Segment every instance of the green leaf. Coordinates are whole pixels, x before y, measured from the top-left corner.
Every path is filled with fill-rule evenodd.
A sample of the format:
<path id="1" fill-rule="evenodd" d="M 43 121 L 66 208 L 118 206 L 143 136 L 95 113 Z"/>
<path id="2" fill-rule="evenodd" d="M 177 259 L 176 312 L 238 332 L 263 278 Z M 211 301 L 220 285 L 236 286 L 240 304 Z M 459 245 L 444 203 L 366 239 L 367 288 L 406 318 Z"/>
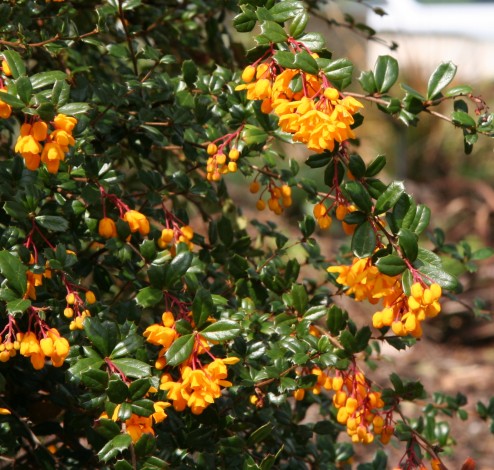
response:
<path id="1" fill-rule="evenodd" d="M 441 92 L 453 79 L 456 73 L 457 67 L 451 62 L 446 63 L 441 63 L 432 74 L 428 81 L 427 92 L 427 99 L 431 100 L 438 97 Z"/>
<path id="2" fill-rule="evenodd" d="M 255 37 L 256 41 L 261 45 L 263 44 L 278 43 L 285 42 L 288 36 L 285 30 L 277 23 L 273 21 L 263 21 L 260 26 L 261 26 L 261 33 Z"/>
<path id="3" fill-rule="evenodd" d="M 84 114 L 88 112 L 90 108 L 89 104 L 85 103 L 77 102 L 73 102 L 71 103 L 67 103 L 67 104 L 60 107 L 58 107 L 58 112 L 61 113 L 65 114 L 69 116 L 74 116 L 80 114 Z"/>
<path id="4" fill-rule="evenodd" d="M 143 399 L 135 401 L 134 401 L 131 406 L 132 406 L 132 412 L 135 414 L 139 416 L 149 416 L 154 413 L 154 403 L 152 400 L 148 399 Z"/>
<path id="5" fill-rule="evenodd" d="M 396 81 L 398 77 L 399 72 L 399 68 L 398 63 L 396 59 L 388 55 L 379 56 L 376 62 L 374 69 L 374 77 L 375 83 L 377 87 L 377 91 L 381 93 L 385 93 L 393 86 Z"/>
<path id="6" fill-rule="evenodd" d="M 151 366 L 139 360 L 130 358 L 120 358 L 112 360 L 112 363 L 118 367 L 127 377 L 134 378 L 141 378 L 146 377 L 151 375 Z"/>
<path id="7" fill-rule="evenodd" d="M 278 64 L 282 67 L 292 69 L 296 68 L 295 63 L 295 58 L 296 58 L 295 54 L 289 51 L 276 51 L 274 57 L 274 58 Z"/>
<path id="8" fill-rule="evenodd" d="M 431 213 L 430 208 L 422 204 L 415 206 L 411 206 L 405 215 L 402 224 L 402 228 L 407 229 L 419 235 L 426 229 L 429 224 Z"/>
<path id="9" fill-rule="evenodd" d="M 233 20 L 233 24 L 238 32 L 250 32 L 256 25 L 257 21 L 257 17 L 254 11 L 247 9 L 246 8 L 243 12 L 235 16 Z"/>
<path id="10" fill-rule="evenodd" d="M 415 261 L 418 255 L 418 238 L 417 234 L 403 227 L 398 233 L 398 241 L 399 245 L 403 252 L 406 258 L 411 262 Z"/>
<path id="11" fill-rule="evenodd" d="M 285 1 L 280 3 L 275 4 L 272 8 L 269 9 L 269 13 L 273 21 L 280 23 L 284 22 L 298 14 L 300 11 L 304 11 L 304 7 L 301 1 Z"/>
<path id="12" fill-rule="evenodd" d="M 367 167 L 365 175 L 367 177 L 371 177 L 376 175 L 385 167 L 386 163 L 386 157 L 383 155 L 378 155 Z"/>
<path id="13" fill-rule="evenodd" d="M 115 346 L 110 355 L 112 359 L 124 356 L 128 356 L 133 354 L 139 349 L 143 347 L 144 340 L 142 336 L 134 334 L 130 334 L 132 335 L 127 336 Z"/>
<path id="14" fill-rule="evenodd" d="M 353 71 L 353 63 L 348 59 L 344 58 L 340 58 L 332 61 L 325 67 L 321 67 L 326 76 L 328 80 L 335 82 L 350 82 Z"/>
<path id="15" fill-rule="evenodd" d="M 375 263 L 381 273 L 390 276 L 394 276 L 398 275 L 404 271 L 407 267 L 405 261 L 397 255 L 391 254 L 380 258 Z"/>
<path id="16" fill-rule="evenodd" d="M 56 232 L 64 232 L 68 230 L 69 226 L 68 221 L 64 218 L 59 216 L 47 215 L 40 215 L 35 217 L 35 221 L 41 226 L 46 229 Z"/>
<path id="17" fill-rule="evenodd" d="M 253 445 L 263 441 L 271 435 L 275 426 L 270 422 L 268 422 L 258 428 L 248 437 L 247 441 L 249 445 Z"/>
<path id="18" fill-rule="evenodd" d="M 233 339 L 238 336 L 241 329 L 239 323 L 234 321 L 228 320 L 220 320 L 209 325 L 204 329 L 200 332 L 202 336 L 209 340 L 214 341 L 227 341 Z"/>
<path id="19" fill-rule="evenodd" d="M 23 108 L 25 106 L 24 102 L 17 97 L 12 94 L 8 92 L 1 92 L 0 95 L 0 100 L 5 103 L 9 104 L 12 108 L 17 109 Z"/>
<path id="20" fill-rule="evenodd" d="M 458 286 L 458 281 L 456 277 L 448 273 L 441 268 L 433 265 L 427 264 L 422 265 L 417 267 L 418 271 L 429 278 L 434 282 L 438 284 L 443 288 L 451 291 L 455 291 Z"/>
<path id="21" fill-rule="evenodd" d="M 192 311 L 194 322 L 197 328 L 201 328 L 202 325 L 207 321 L 209 317 L 214 315 L 216 309 L 210 293 L 209 291 L 201 287 L 197 292 L 193 301 L 192 306 Z"/>
<path id="22" fill-rule="evenodd" d="M 341 186 L 341 189 L 344 195 L 349 199 L 361 210 L 366 213 L 370 213 L 372 209 L 372 202 L 371 198 L 369 194 L 362 184 L 356 181 L 348 181 Z"/>
<path id="23" fill-rule="evenodd" d="M 28 299 L 17 299 L 7 302 L 6 306 L 8 314 L 13 315 L 22 313 L 28 309 L 31 305 L 31 301 Z"/>
<path id="24" fill-rule="evenodd" d="M 349 169 L 353 176 L 359 179 L 365 176 L 366 171 L 366 167 L 365 163 L 360 155 L 356 154 L 351 154 L 350 157 L 348 164 Z"/>
<path id="25" fill-rule="evenodd" d="M 450 89 L 446 92 L 443 94 L 447 97 L 450 97 L 470 94 L 473 90 L 471 86 L 465 85 L 459 85 L 461 86 L 457 86 Z"/>
<path id="26" fill-rule="evenodd" d="M 305 34 L 298 38 L 299 43 L 300 42 L 308 49 L 312 52 L 317 52 L 322 50 L 325 46 L 325 41 L 322 35 L 319 33 L 310 32 Z"/>
<path id="27" fill-rule="evenodd" d="M 8 65 L 11 71 L 13 79 L 17 79 L 21 76 L 26 75 L 26 69 L 25 65 L 24 60 L 20 55 L 20 54 L 15 51 L 11 50 L 4 50 L 2 54 Z"/>
<path id="28" fill-rule="evenodd" d="M 67 78 L 67 74 L 59 70 L 55 70 L 53 71 L 41 72 L 31 76 L 30 79 L 33 89 L 38 89 L 43 88 L 56 82 L 57 81 L 63 81 Z"/>
<path id="29" fill-rule="evenodd" d="M 358 79 L 359 82 L 361 86 L 364 91 L 371 95 L 375 93 L 377 90 L 377 86 L 374 78 L 374 74 L 370 71 L 362 71 Z"/>
<path id="30" fill-rule="evenodd" d="M 190 87 L 192 87 L 196 81 L 198 76 L 198 71 L 197 67 L 193 61 L 191 60 L 185 60 L 182 64 L 182 72 L 183 78 L 186 84 Z"/>
<path id="31" fill-rule="evenodd" d="M 318 168 L 326 166 L 332 159 L 331 153 L 327 152 L 322 152 L 322 153 L 311 155 L 308 158 L 305 162 L 305 164 L 311 168 Z"/>
<path id="32" fill-rule="evenodd" d="M 145 396 L 149 391 L 151 383 L 149 378 L 143 378 L 134 381 L 130 384 L 128 389 L 129 391 L 129 397 L 132 401 L 137 400 Z"/>
<path id="33" fill-rule="evenodd" d="M 360 258 L 370 257 L 374 252 L 376 245 L 377 240 L 375 231 L 372 225 L 369 221 L 365 221 L 365 222 L 357 226 L 353 235 L 351 244 L 351 248 L 354 255 Z"/>
<path id="34" fill-rule="evenodd" d="M 168 350 L 165 355 L 166 360 L 168 365 L 172 366 L 176 366 L 180 364 L 190 357 L 194 346 L 195 340 L 195 334 L 190 334 L 188 335 L 182 336 L 175 340 L 171 346 Z"/>
<path id="35" fill-rule="evenodd" d="M 459 126 L 463 128 L 475 129 L 476 127 L 476 123 L 474 119 L 467 113 L 463 111 L 459 110 L 460 111 L 455 111 L 451 113 L 451 118 L 454 124 Z"/>
<path id="36" fill-rule="evenodd" d="M 116 324 L 106 321 L 102 323 L 97 317 L 87 317 L 84 322 L 84 329 L 87 336 L 93 345 L 104 357 L 108 357 L 117 342 Z"/>
<path id="37" fill-rule="evenodd" d="M 307 51 L 298 52 L 295 56 L 295 59 L 294 63 L 295 67 L 300 69 L 310 74 L 315 75 L 319 72 L 318 64 L 314 58 Z"/>
<path id="38" fill-rule="evenodd" d="M 304 313 L 308 303 L 308 297 L 307 292 L 304 286 L 300 284 L 293 284 L 290 292 L 294 309 L 300 314 Z"/>
<path id="39" fill-rule="evenodd" d="M 471 257 L 472 260 L 481 260 L 486 259 L 494 255 L 494 249 L 489 247 L 483 247 L 473 252 L 473 253 Z"/>
<path id="40" fill-rule="evenodd" d="M 118 379 L 114 379 L 110 380 L 109 379 L 107 392 L 108 398 L 111 402 L 118 404 L 123 403 L 129 396 L 129 392 L 128 387 L 122 380 Z"/>
<path id="41" fill-rule="evenodd" d="M 242 132 L 243 139 L 247 145 L 264 144 L 268 138 L 268 134 L 262 129 L 253 125 L 247 124 L 244 129 L 243 134 Z"/>
<path id="42" fill-rule="evenodd" d="M 136 297 L 137 304 L 145 308 L 154 306 L 160 302 L 163 298 L 163 294 L 162 290 L 151 287 L 145 287 L 139 291 Z"/>
<path id="43" fill-rule="evenodd" d="M 129 434 L 125 433 L 126 434 L 120 434 L 116 436 L 103 447 L 97 454 L 99 459 L 104 462 L 107 462 L 125 450 L 130 446 L 132 442 L 132 438 Z"/>
<path id="44" fill-rule="evenodd" d="M 100 392 L 105 391 L 108 385 L 108 372 L 94 368 L 89 369 L 81 374 L 81 380 L 84 385 L 94 391 Z"/>
<path id="45" fill-rule="evenodd" d="M 26 76 L 20 76 L 15 82 L 17 93 L 19 97 L 25 105 L 28 105 L 30 101 L 32 96 L 33 88 L 30 79 Z"/>
<path id="46" fill-rule="evenodd" d="M 386 189 L 378 198 L 375 205 L 374 213 L 377 215 L 385 212 L 392 208 L 398 201 L 405 190 L 403 182 L 395 181 L 390 183 Z"/>
<path id="47" fill-rule="evenodd" d="M 308 14 L 304 9 L 303 11 L 299 11 L 293 19 L 290 25 L 289 30 L 290 36 L 296 39 L 303 34 L 307 25 L 309 18 Z"/>
<path id="48" fill-rule="evenodd" d="M 4 278 L 6 278 L 9 286 L 21 297 L 25 294 L 27 287 L 27 280 L 26 275 L 27 267 L 22 263 L 18 257 L 5 250 L 0 252 L 0 272 Z"/>

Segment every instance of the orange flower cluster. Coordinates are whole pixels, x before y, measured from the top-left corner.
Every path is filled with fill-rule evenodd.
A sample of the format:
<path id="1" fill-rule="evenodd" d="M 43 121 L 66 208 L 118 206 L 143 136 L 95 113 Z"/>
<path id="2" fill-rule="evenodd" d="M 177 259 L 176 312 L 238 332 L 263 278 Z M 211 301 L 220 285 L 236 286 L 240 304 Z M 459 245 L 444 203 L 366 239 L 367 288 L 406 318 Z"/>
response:
<path id="1" fill-rule="evenodd" d="M 150 233 L 150 225 L 149 221 L 145 215 L 138 211 L 129 209 L 123 213 L 122 219 L 128 224 L 131 232 L 133 233 L 138 232 L 144 236 Z M 117 237 L 117 228 L 114 220 L 106 216 L 99 220 L 98 227 L 98 234 L 102 237 L 106 239 Z"/>
<path id="2" fill-rule="evenodd" d="M 223 144 L 219 147 L 214 143 L 210 143 L 207 148 L 208 157 L 206 170 L 207 172 L 207 181 L 218 181 L 221 179 L 221 175 L 229 173 L 235 173 L 237 170 L 237 162 L 240 156 L 240 151 L 235 147 L 231 147 L 227 154 L 225 151 L 225 145 Z"/>
<path id="3" fill-rule="evenodd" d="M 132 441 L 134 444 L 141 438 L 143 434 L 150 434 L 154 436 L 155 432 L 153 428 L 153 424 L 159 423 L 166 419 L 167 415 L 165 409 L 170 406 L 170 403 L 162 401 L 158 401 L 153 404 L 154 408 L 154 412 L 149 416 L 140 416 L 133 413 L 130 417 L 124 421 L 125 425 L 125 430 L 131 437 Z M 118 414 L 121 406 L 119 403 L 114 410 L 111 419 L 115 422 L 119 421 Z M 99 417 L 108 419 L 107 413 L 101 413 L 103 414 Z"/>
<path id="4" fill-rule="evenodd" d="M 48 172 L 55 174 L 58 172 L 61 161 L 65 160 L 65 155 L 75 143 L 72 132 L 77 123 L 77 119 L 63 114 L 58 114 L 52 123 L 53 129 L 49 134 L 50 129 L 47 123 L 41 120 L 36 121 L 32 123 L 25 123 L 21 126 L 21 130 L 14 150 L 25 159 L 26 168 L 33 171 L 38 169 L 41 162 L 46 164 Z M 44 141 L 44 145 L 40 144 Z"/>
<path id="5" fill-rule="evenodd" d="M 411 335 L 417 338 L 421 337 L 422 333 L 421 322 L 427 318 L 432 318 L 438 315 L 441 309 L 439 301 L 442 294 L 442 288 L 436 283 L 432 283 L 428 288 L 423 281 L 417 281 L 411 287 L 410 297 L 406 295 L 403 290 L 400 276 L 391 277 L 380 273 L 377 267 L 373 265 L 370 258 L 355 258 L 351 266 L 330 266 L 327 272 L 340 274 L 336 280 L 340 284 L 349 288 L 344 292 L 348 295 L 354 295 L 355 300 L 360 301 L 367 300 L 373 305 L 382 299 L 383 309 L 373 315 L 373 326 L 376 328 L 391 327 L 393 333 L 399 336 Z"/>
<path id="6" fill-rule="evenodd" d="M 161 377 L 160 389 L 167 391 L 167 400 L 171 401 L 176 411 L 182 411 L 188 407 L 193 414 L 201 414 L 203 410 L 221 396 L 222 387 L 229 387 L 233 384 L 226 380 L 228 375 L 227 365 L 236 364 L 240 359 L 233 357 L 223 359 L 214 357 L 209 353 L 210 345 L 201 335 L 196 335 L 194 347 L 189 358 L 179 366 L 179 378 L 175 381 L 170 372 L 165 372 Z M 179 336 L 175 329 L 175 320 L 171 311 L 165 311 L 162 316 L 162 323 L 152 325 L 145 330 L 143 335 L 149 343 L 162 346 L 155 365 L 157 369 L 163 370 L 166 366 L 165 353 Z M 197 356 L 207 352 L 214 359 L 204 366 Z"/>
<path id="7" fill-rule="evenodd" d="M 69 352 L 70 346 L 67 340 L 61 336 L 57 329 L 51 328 L 44 332 L 44 336 L 40 339 L 32 330 L 25 333 L 17 333 L 17 339 L 19 346 L 19 351 L 21 355 L 30 358 L 32 366 L 37 370 L 44 368 L 46 357 L 50 358 L 54 367 L 61 367 Z"/>
<path id="8" fill-rule="evenodd" d="M 270 194 L 267 204 L 268 208 L 277 215 L 280 215 L 284 210 L 292 205 L 292 192 L 291 187 L 286 184 L 279 186 L 272 180 L 270 180 L 267 186 L 263 191 L 259 199 L 256 204 L 256 208 L 260 211 L 263 211 L 266 207 L 266 202 L 262 199 L 262 195 L 266 192 Z M 260 185 L 258 181 L 254 180 L 250 185 L 249 189 L 251 193 L 255 194 L 259 191 Z"/>
<path id="9" fill-rule="evenodd" d="M 370 386 L 363 373 L 352 369 L 339 372 L 333 378 L 316 366 L 309 372 L 317 376 L 317 381 L 312 390 L 316 394 L 320 394 L 322 389 L 334 391 L 333 402 L 337 410 L 337 421 L 347 426 L 347 432 L 353 441 L 367 444 L 373 442 L 375 435 L 380 436 L 380 440 L 384 444 L 388 443 L 393 433 L 393 427 L 391 423 L 392 411 L 383 412 L 384 403 L 379 392 L 371 390 Z M 295 399 L 302 400 L 305 394 L 305 389 L 299 389 L 294 392 Z"/>
<path id="10" fill-rule="evenodd" d="M 26 291 L 24 295 L 25 298 L 29 298 L 36 301 L 36 287 L 43 285 L 43 278 L 51 279 L 52 274 L 49 266 L 46 262 L 44 273 L 35 273 L 29 270 L 26 273 L 27 282 Z M 35 258 L 31 253 L 29 264 L 31 265 L 35 264 Z"/>
<path id="11" fill-rule="evenodd" d="M 69 328 L 71 331 L 84 329 L 83 328 L 84 319 L 91 316 L 90 312 L 87 308 L 87 305 L 92 304 L 96 302 L 96 298 L 93 292 L 88 290 L 85 295 L 85 302 L 77 292 L 71 290 L 66 296 L 67 307 L 64 310 L 64 316 L 70 319 L 76 317 L 70 322 Z"/>
<path id="12" fill-rule="evenodd" d="M 422 283 L 416 282 L 411 287 L 411 294 L 408 298 L 402 291 L 397 291 L 394 295 L 384 298 L 384 309 L 373 314 L 373 326 L 377 328 L 387 327 L 391 326 L 393 333 L 399 336 L 411 335 L 418 338 L 422 336 L 422 331 L 421 322 L 427 318 L 432 318 L 436 316 L 440 313 L 441 308 L 439 301 L 442 294 L 442 289 L 438 284 L 432 283 L 429 287 L 425 287 Z"/>
<path id="13" fill-rule="evenodd" d="M 371 304 L 376 304 L 380 299 L 394 294 L 397 289 L 401 290 L 400 278 L 397 276 L 392 277 L 382 274 L 377 267 L 373 265 L 370 258 L 354 258 L 351 265 L 331 266 L 326 270 L 331 273 L 338 273 L 339 275 L 336 281 L 340 284 L 348 287 L 344 294 L 350 295 L 354 295 L 355 300 L 360 301 L 368 300 Z"/>
<path id="14" fill-rule="evenodd" d="M 12 114 L 12 110 L 11 106 L 0 99 L 0 118 L 4 119 L 8 119 Z M 1 69 L 5 76 L 11 76 L 11 71 L 9 66 L 6 60 L 1 60 Z M 3 86 L 3 81 L 0 80 L 0 93 L 7 93 L 7 88 Z"/>
<path id="15" fill-rule="evenodd" d="M 353 115 L 362 107 L 361 103 L 351 96 L 343 97 L 338 91 L 329 84 L 324 74 L 312 75 L 297 69 L 283 69 L 271 60 L 257 65 L 249 65 L 243 71 L 242 78 L 245 83 L 236 87 L 236 90 L 247 90 L 247 100 L 262 100 L 261 110 L 265 113 L 275 113 L 279 118 L 279 124 L 282 130 L 291 134 L 294 141 L 306 144 L 309 149 L 319 152 L 326 150 L 333 151 L 336 142 L 340 143 L 356 137 L 351 127 L 354 123 Z M 300 79 L 302 83 L 301 91 L 293 91 L 290 85 L 295 79 Z"/>
<path id="16" fill-rule="evenodd" d="M 192 241 L 194 235 L 194 231 L 189 225 L 185 225 L 181 226 L 174 221 L 170 224 L 171 226 L 163 229 L 160 237 L 157 242 L 158 246 L 162 249 L 169 249 L 173 252 L 177 251 L 176 250 L 176 244 L 181 243 L 185 243 L 191 250 L 193 246 Z"/>

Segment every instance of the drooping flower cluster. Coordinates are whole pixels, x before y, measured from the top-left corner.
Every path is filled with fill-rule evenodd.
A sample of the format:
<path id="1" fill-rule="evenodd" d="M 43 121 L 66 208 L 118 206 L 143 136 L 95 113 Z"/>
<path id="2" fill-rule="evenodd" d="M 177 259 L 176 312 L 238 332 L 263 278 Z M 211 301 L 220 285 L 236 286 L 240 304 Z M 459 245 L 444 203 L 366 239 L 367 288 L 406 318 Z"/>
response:
<path id="1" fill-rule="evenodd" d="M 185 243 L 189 249 L 192 249 L 192 241 L 194 234 L 193 228 L 188 225 L 180 225 L 176 218 L 169 219 L 167 218 L 168 227 L 163 229 L 160 237 L 157 242 L 158 246 L 162 249 L 170 249 L 172 253 L 176 252 L 176 245 L 179 243 Z"/>
<path id="2" fill-rule="evenodd" d="M 269 197 L 267 200 L 267 207 L 277 215 L 280 215 L 284 210 L 292 205 L 292 190 L 290 186 L 286 184 L 283 184 L 279 186 L 271 178 L 267 185 L 261 193 L 255 207 L 260 211 L 263 211 L 266 207 L 266 202 L 261 198 L 265 193 L 269 193 Z M 260 190 L 260 183 L 255 179 L 250 185 L 249 189 L 251 193 L 255 194 Z"/>
<path id="3" fill-rule="evenodd" d="M 71 331 L 83 329 L 83 325 L 85 318 L 90 317 L 91 314 L 86 305 L 94 304 L 96 302 L 96 298 L 93 292 L 88 290 L 85 294 L 85 302 L 81 297 L 79 293 L 68 286 L 68 292 L 66 296 L 66 302 L 67 304 L 64 310 L 64 316 L 69 319 L 72 319 L 69 327 Z"/>
<path id="4" fill-rule="evenodd" d="M 337 371 L 336 375 L 332 377 L 317 367 L 313 367 L 310 373 L 317 376 L 317 380 L 311 391 L 315 394 L 320 394 L 322 389 L 334 391 L 333 400 L 334 405 L 337 410 L 337 422 L 347 426 L 347 432 L 353 441 L 367 444 L 372 442 L 377 434 L 383 444 L 389 442 L 394 430 L 391 422 L 393 410 L 383 411 L 384 404 L 380 392 L 372 390 L 363 373 L 351 367 L 346 371 Z M 305 393 L 305 389 L 297 389 L 294 393 L 294 399 L 303 400 Z"/>
<path id="5" fill-rule="evenodd" d="M 355 258 L 351 266 L 330 266 L 327 272 L 340 274 L 336 280 L 340 284 L 349 288 L 344 293 L 354 296 L 355 300 L 360 301 L 366 300 L 374 305 L 382 299 L 383 309 L 374 313 L 372 321 L 375 328 L 391 327 L 393 333 L 399 336 L 411 335 L 418 338 L 422 335 L 421 322 L 427 318 L 432 318 L 438 315 L 441 309 L 439 301 L 442 294 L 442 288 L 436 283 L 431 283 L 429 287 L 420 279 L 418 274 L 414 273 L 417 279 L 410 289 L 410 297 L 404 293 L 400 276 L 391 277 L 383 274 L 372 263 L 371 258 Z"/>
<path id="6" fill-rule="evenodd" d="M 221 179 L 221 175 L 229 173 L 233 173 L 237 171 L 237 162 L 240 156 L 240 151 L 235 147 L 231 147 L 227 153 L 225 150 L 225 141 L 219 147 L 214 143 L 210 143 L 207 148 L 208 157 L 206 170 L 207 172 L 207 181 L 218 181 Z"/>
<path id="7" fill-rule="evenodd" d="M 147 217 L 139 211 L 132 209 L 117 196 L 115 194 L 107 193 L 104 188 L 100 185 L 100 191 L 103 210 L 103 217 L 99 220 L 98 227 L 98 234 L 102 237 L 106 239 L 117 237 L 117 227 L 115 221 L 106 215 L 106 208 L 105 201 L 108 200 L 117 208 L 121 219 L 125 221 L 128 225 L 131 233 L 138 233 L 143 236 L 145 236 L 149 234 L 151 228 L 150 223 Z"/>
<path id="8" fill-rule="evenodd" d="M 221 396 L 222 388 L 229 387 L 233 384 L 227 380 L 228 373 L 227 366 L 239 362 L 238 357 L 222 358 L 215 357 L 209 352 L 210 344 L 204 338 L 196 334 L 193 348 L 190 355 L 178 368 L 178 372 L 173 370 L 166 370 L 161 377 L 160 389 L 167 392 L 166 399 L 172 403 L 175 411 L 182 411 L 189 408 L 193 414 L 200 414 L 217 399 Z M 171 311 L 165 311 L 162 316 L 162 323 L 149 326 L 144 332 L 144 336 L 149 343 L 162 346 L 155 365 L 157 369 L 162 370 L 167 366 L 165 355 L 169 349 L 179 336 L 175 328 L 175 320 Z M 205 365 L 201 360 L 199 356 L 205 353 L 213 360 Z"/>
<path id="9" fill-rule="evenodd" d="M 51 359 L 52 365 L 57 368 L 62 366 L 69 352 L 70 348 L 69 342 L 59 332 L 56 328 L 50 328 L 38 315 L 36 310 L 32 307 L 29 314 L 30 318 L 29 327 L 28 331 L 24 332 L 20 331 L 13 317 L 9 315 L 9 319 L 7 324 L 0 334 L 0 338 L 2 341 L 0 345 L 0 362 L 5 362 L 18 353 L 24 357 L 29 358 L 34 369 L 39 370 L 43 368 L 47 358 Z"/>
<path id="10" fill-rule="evenodd" d="M 65 155 L 69 152 L 69 148 L 75 144 L 75 140 L 72 135 L 73 130 L 77 123 L 77 119 L 63 114 L 58 114 L 51 123 L 52 129 L 50 133 L 49 124 L 41 120 L 23 124 L 14 150 L 23 157 L 27 168 L 33 171 L 38 169 L 41 162 L 45 163 L 48 171 L 53 174 L 57 174 L 61 161 L 65 160 Z"/>
<path id="11" fill-rule="evenodd" d="M 4 119 L 8 119 L 12 114 L 12 110 L 11 106 L 0 99 L 0 118 Z M 1 60 L 1 70 L 6 77 L 11 76 L 11 71 L 9 66 L 6 60 Z M 2 80 L 0 77 L 0 93 L 7 93 L 7 89 L 4 85 Z"/>
<path id="12" fill-rule="evenodd" d="M 415 337 L 422 337 L 422 331 L 421 322 L 428 318 L 432 318 L 438 315 L 441 309 L 439 302 L 442 292 L 441 286 L 433 282 L 429 287 L 424 286 L 422 282 L 415 282 L 411 287 L 411 294 L 408 298 L 404 293 L 398 293 L 398 296 L 388 297 L 384 299 L 384 309 L 373 314 L 373 326 L 377 328 L 387 327 L 391 326 L 392 331 L 398 336 L 402 336 L 411 335 Z"/>
<path id="13" fill-rule="evenodd" d="M 245 84 L 237 86 L 235 90 L 247 90 L 247 100 L 262 100 L 261 110 L 265 113 L 275 113 L 279 118 L 279 124 L 282 130 L 291 134 L 294 141 L 304 143 L 309 149 L 319 152 L 326 150 L 332 151 L 335 147 L 335 142 L 342 143 L 349 139 L 354 139 L 355 135 L 351 127 L 354 123 L 354 114 L 362 107 L 361 103 L 351 96 L 344 97 L 336 88 L 332 87 L 322 72 L 318 75 L 313 75 L 298 69 L 283 69 L 270 57 L 266 62 L 247 66 L 242 75 Z M 298 80 L 302 84 L 299 90 L 292 85 Z"/>
<path id="14" fill-rule="evenodd" d="M 31 270 L 26 270 L 26 291 L 24 297 L 29 299 L 36 300 L 36 287 L 41 286 L 44 278 L 50 279 L 52 277 L 52 273 L 50 268 L 48 262 L 46 262 L 44 271 L 41 273 L 36 273 Z M 31 253 L 29 264 L 33 266 L 36 262 L 35 257 Z"/>

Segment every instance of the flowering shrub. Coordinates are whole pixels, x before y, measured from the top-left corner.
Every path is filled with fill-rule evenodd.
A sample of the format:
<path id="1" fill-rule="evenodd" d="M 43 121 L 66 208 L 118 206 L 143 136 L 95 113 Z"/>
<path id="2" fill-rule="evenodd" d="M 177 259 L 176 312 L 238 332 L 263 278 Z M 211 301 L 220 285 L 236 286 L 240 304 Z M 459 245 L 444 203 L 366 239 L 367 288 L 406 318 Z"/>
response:
<path id="1" fill-rule="evenodd" d="M 457 67 L 444 62 L 432 74 L 424 95 L 403 84 L 404 96 L 389 93 L 400 73 L 395 58 L 380 56 L 373 71 L 362 71 L 356 85 L 361 91 L 349 91 L 355 69 L 349 59 L 332 57 L 320 33 L 305 30 L 317 2 L 260 0 L 191 2 L 27 0 L 0 4 L 0 53 L 1 180 L 0 241 L 0 448 L 3 456 L 21 468 L 351 468 L 354 446 L 368 445 L 376 455 L 359 470 L 387 467 L 386 445 L 392 440 L 403 447 L 403 458 L 390 464 L 403 469 L 445 469 L 441 453 L 453 443 L 440 413 L 466 418 L 465 397 L 438 395 L 443 405 L 423 408 L 427 420 L 405 417 L 401 401 L 429 400 L 421 382 L 407 382 L 394 373 L 386 384 L 376 383 L 369 365 L 383 342 L 397 349 L 413 347 L 431 318 L 441 313 L 441 297 L 461 293 L 461 284 L 443 265 L 444 258 L 455 254 L 436 231 L 431 244 L 424 241 L 432 214 L 426 205 L 417 203 L 400 180 L 386 184 L 378 177 L 386 164 L 386 157 L 359 156 L 357 143 L 366 107 L 370 103 L 407 124 L 415 124 L 423 112 L 445 119 L 461 130 L 468 152 L 480 134 L 493 135 L 493 117 L 468 86 L 450 87 Z M 314 232 L 332 228 L 349 236 L 349 244 L 335 253 L 322 253 Z M 342 294 L 373 306 L 367 324 L 358 328 L 351 314 L 337 305 Z M 233 186 L 248 187 L 258 202 L 243 215 L 227 191 Z M 298 229 L 280 230 L 285 210 L 297 206 Z M 245 52 L 237 33 L 254 35 L 255 47 Z M 486 248 L 461 257 L 466 264 L 491 254 Z M 293 144 L 308 150 L 303 161 L 288 157 Z M 268 221 L 253 220 L 250 211 L 267 209 L 272 212 Z M 478 405 L 483 419 L 494 417 L 493 406 Z M 452 103 L 451 115 L 439 114 L 435 106 Z M 316 421 L 309 421 L 308 407 L 318 409 Z M 300 200 L 312 206 L 308 214 L 301 213 Z M 475 104 L 476 118 L 468 114 L 468 101 Z M 323 175 L 324 184 L 316 184 L 315 173 Z"/>

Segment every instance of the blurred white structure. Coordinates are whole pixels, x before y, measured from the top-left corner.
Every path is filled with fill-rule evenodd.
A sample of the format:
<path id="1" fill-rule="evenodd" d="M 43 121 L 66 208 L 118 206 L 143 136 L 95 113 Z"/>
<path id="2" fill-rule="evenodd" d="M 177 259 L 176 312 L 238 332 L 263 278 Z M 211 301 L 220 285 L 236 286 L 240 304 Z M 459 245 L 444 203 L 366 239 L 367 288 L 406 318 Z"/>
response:
<path id="1" fill-rule="evenodd" d="M 378 55 L 389 54 L 395 56 L 403 67 L 427 74 L 431 73 L 439 63 L 450 60 L 459 66 L 458 77 L 469 80 L 476 78 L 483 80 L 494 79 L 494 1 L 480 0 L 469 3 L 422 3 L 416 0 L 373 0 L 368 3 L 382 8 L 388 15 L 380 16 L 369 10 L 367 17 L 367 24 L 376 31 L 378 36 L 389 41 L 396 41 L 399 45 L 398 50 L 390 52 L 388 48 L 375 42 L 369 42 L 368 61 L 370 68 Z"/>

